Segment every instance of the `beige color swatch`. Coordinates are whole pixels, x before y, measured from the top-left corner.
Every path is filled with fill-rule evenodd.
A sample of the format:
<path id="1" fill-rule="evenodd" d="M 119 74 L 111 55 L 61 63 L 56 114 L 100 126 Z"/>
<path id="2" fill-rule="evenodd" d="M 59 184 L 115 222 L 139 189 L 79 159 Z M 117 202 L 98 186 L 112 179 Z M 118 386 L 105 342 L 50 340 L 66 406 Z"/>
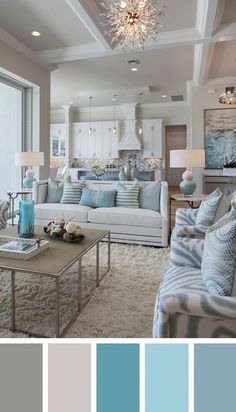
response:
<path id="1" fill-rule="evenodd" d="M 48 378 L 48 392 L 49 404 L 48 412 L 91 412 L 91 346 L 88 344 L 76 344 L 49 344 L 48 349 L 48 363 L 49 367 Z"/>

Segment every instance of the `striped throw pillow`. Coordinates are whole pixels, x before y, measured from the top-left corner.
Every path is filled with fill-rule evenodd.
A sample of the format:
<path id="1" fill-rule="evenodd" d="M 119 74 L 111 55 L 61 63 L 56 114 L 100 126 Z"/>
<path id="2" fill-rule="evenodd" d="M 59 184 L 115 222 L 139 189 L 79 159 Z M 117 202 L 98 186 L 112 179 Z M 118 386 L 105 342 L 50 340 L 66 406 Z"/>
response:
<path id="1" fill-rule="evenodd" d="M 72 185 L 70 178 L 69 180 L 65 181 L 63 190 L 63 194 L 60 203 L 63 204 L 77 204 L 80 202 L 82 194 L 82 189 L 86 187 L 86 182 L 82 182 L 76 185 Z"/>
<path id="2" fill-rule="evenodd" d="M 130 188 L 126 188 L 123 184 L 119 183 L 118 183 L 116 187 L 116 207 L 137 208 L 139 208 L 139 204 L 138 200 L 139 194 L 139 190 L 140 188 L 139 183 L 134 183 L 132 187 Z"/>

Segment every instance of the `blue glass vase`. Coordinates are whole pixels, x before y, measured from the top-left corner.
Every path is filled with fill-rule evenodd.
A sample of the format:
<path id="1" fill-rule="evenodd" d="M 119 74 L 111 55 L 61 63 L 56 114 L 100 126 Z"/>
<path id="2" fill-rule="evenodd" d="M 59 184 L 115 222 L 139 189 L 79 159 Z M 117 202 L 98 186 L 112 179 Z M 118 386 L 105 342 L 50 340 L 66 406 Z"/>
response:
<path id="1" fill-rule="evenodd" d="M 19 204 L 19 214 L 18 231 L 19 237 L 25 238 L 29 238 L 34 236 L 34 208 L 35 206 L 34 201 L 20 201 Z"/>

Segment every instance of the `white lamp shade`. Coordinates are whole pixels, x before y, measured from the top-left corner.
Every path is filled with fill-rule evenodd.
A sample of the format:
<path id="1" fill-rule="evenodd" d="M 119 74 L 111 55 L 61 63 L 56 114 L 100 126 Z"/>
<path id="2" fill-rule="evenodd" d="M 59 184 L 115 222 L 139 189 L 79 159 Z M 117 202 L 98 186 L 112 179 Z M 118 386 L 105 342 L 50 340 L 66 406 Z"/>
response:
<path id="1" fill-rule="evenodd" d="M 171 150 L 170 153 L 170 167 L 173 168 L 182 168 L 201 167 L 205 167 L 205 150 L 193 150 L 188 149 L 184 150 Z"/>
<path id="2" fill-rule="evenodd" d="M 15 162 L 16 166 L 43 166 L 44 164 L 44 152 L 16 152 L 15 155 Z"/>

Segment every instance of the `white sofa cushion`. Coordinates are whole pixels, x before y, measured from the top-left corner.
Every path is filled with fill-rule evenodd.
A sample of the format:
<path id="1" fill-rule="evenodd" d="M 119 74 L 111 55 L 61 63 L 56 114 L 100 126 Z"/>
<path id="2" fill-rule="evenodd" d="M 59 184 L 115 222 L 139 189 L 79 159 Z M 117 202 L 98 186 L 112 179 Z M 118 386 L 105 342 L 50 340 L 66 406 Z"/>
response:
<path id="1" fill-rule="evenodd" d="M 77 204 L 65 204 L 53 203 L 47 204 L 49 203 L 42 203 L 44 204 L 39 204 L 35 206 L 35 218 L 41 220 L 46 220 L 50 221 L 55 219 L 63 215 L 65 219 L 73 218 L 73 221 L 80 222 L 88 222 L 88 212 L 93 209 L 88 206 L 81 206 Z"/>
<path id="2" fill-rule="evenodd" d="M 144 209 L 138 209 L 122 207 L 112 207 L 110 208 L 101 208 L 90 210 L 88 213 L 88 221 L 92 223 L 103 224 L 110 224 L 121 225 L 136 226 L 156 228 L 158 229 L 162 227 L 162 218 L 161 214 L 155 211 Z"/>

